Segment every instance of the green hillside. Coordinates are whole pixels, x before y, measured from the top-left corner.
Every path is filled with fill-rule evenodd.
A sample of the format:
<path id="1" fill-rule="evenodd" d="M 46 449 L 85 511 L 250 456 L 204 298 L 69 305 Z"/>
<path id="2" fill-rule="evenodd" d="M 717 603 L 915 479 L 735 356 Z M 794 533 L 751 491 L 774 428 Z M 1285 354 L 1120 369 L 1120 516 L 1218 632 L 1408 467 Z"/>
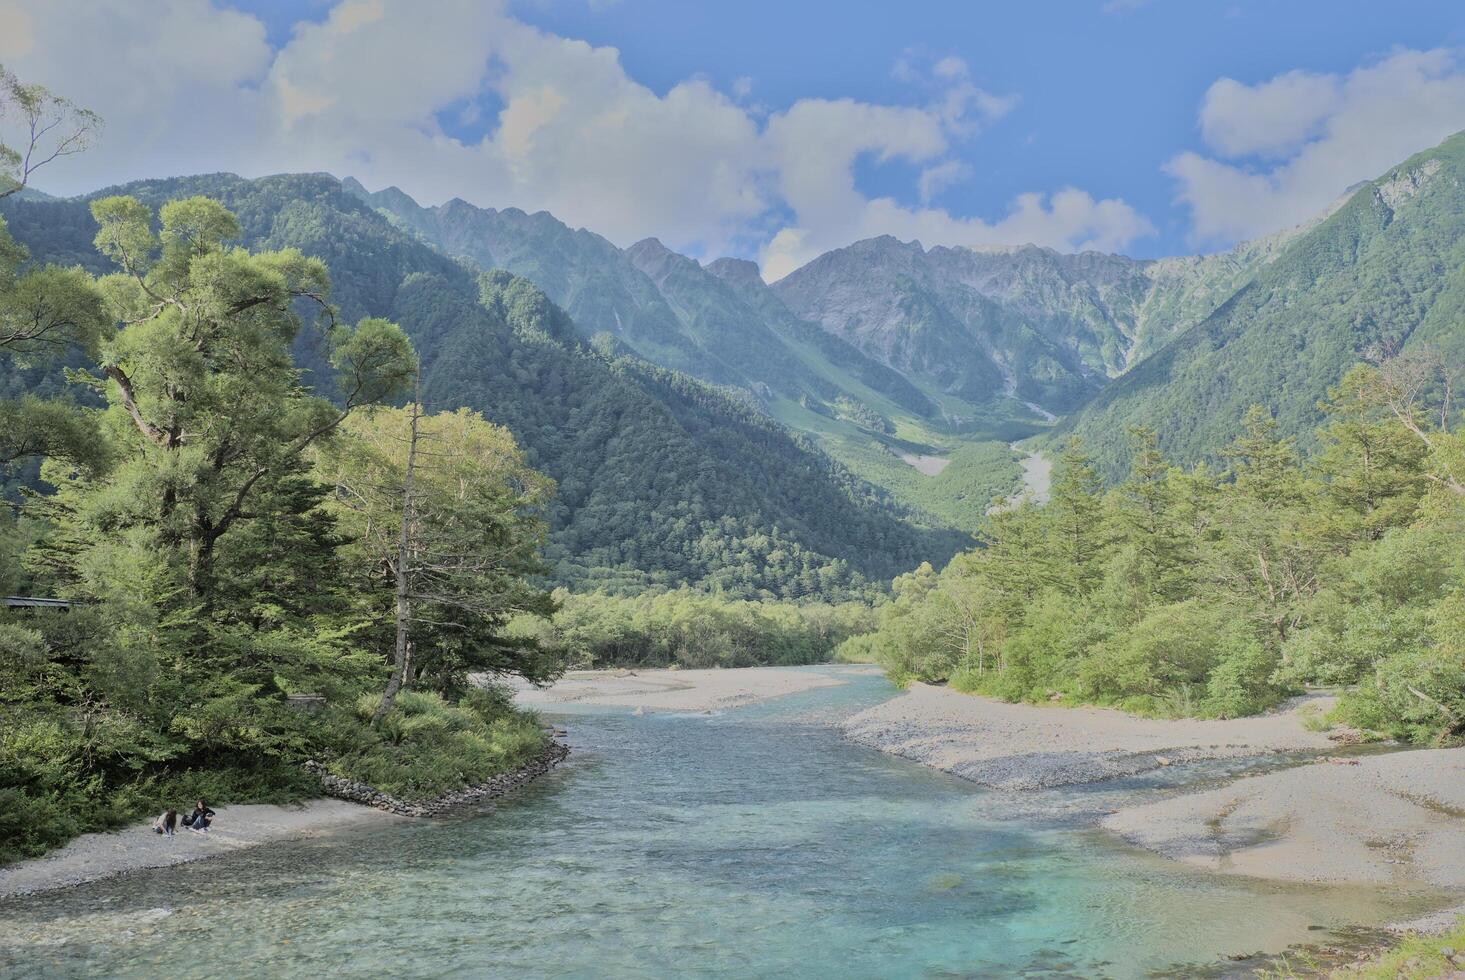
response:
<path id="1" fill-rule="evenodd" d="M 132 184 L 122 189 L 149 204 L 198 193 L 217 198 L 239 216 L 247 245 L 257 248 L 297 247 L 326 261 L 332 275 L 334 300 L 346 319 L 381 315 L 401 324 L 423 356 L 425 399 L 433 409 L 467 406 L 510 428 L 533 464 L 559 482 L 549 553 L 559 582 L 619 589 L 687 583 L 743 595 L 845 595 L 881 581 L 926 558 L 940 561 L 959 546 L 959 536 L 914 528 L 884 495 L 743 401 L 609 345 L 587 344 L 568 316 L 527 281 L 501 272 L 483 277 L 391 224 L 325 175 L 292 175 L 247 181 L 229 174 Z M 100 272 L 101 264 L 88 247 L 95 230 L 83 200 L 54 202 L 6 201 L 3 211 L 16 238 L 30 246 L 35 259 L 78 262 Z M 307 336 L 297 343 L 297 359 L 308 368 L 321 366 L 319 343 Z"/>
<path id="2" fill-rule="evenodd" d="M 1300 437 L 1306 446 L 1322 417 L 1317 405 L 1350 367 L 1376 350 L 1398 351 L 1429 343 L 1457 364 L 1465 363 L 1465 137 L 1464 133 L 1411 158 L 1360 189 L 1320 224 L 1292 240 L 1213 313 L 1122 375 L 1058 428 L 1054 436 L 1079 435 L 1107 477 L 1119 477 L 1127 457 L 1126 428 L 1140 423 L 1156 430 L 1164 453 L 1183 464 L 1208 458 L 1236 435 L 1247 406 L 1260 403 L 1274 410 L 1281 433 Z"/>
<path id="3" fill-rule="evenodd" d="M 1032 411 L 1013 399 L 991 396 L 996 374 L 968 390 L 902 370 L 792 311 L 751 262 L 723 258 L 704 266 L 648 238 L 624 250 L 586 229 L 573 230 L 548 213 L 476 207 L 458 199 L 426 209 L 395 187 L 372 193 L 348 177 L 342 186 L 409 234 L 480 269 L 502 268 L 529 279 L 566 310 L 586 337 L 606 333 L 648 361 L 742 391 L 748 404 L 805 436 L 860 478 L 881 487 L 927 521 L 969 531 L 993 497 L 1011 491 L 1017 470 L 1005 442 L 1037 431 Z M 960 452 L 974 481 L 932 480 L 901 461 L 901 454 L 945 454 Z"/>

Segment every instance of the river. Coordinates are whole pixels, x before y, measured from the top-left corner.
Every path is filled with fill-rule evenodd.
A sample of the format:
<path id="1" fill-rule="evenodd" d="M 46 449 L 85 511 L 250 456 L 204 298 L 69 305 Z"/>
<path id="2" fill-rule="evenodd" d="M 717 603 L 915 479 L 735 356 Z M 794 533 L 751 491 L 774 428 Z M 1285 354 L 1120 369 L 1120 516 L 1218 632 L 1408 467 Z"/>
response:
<path id="1" fill-rule="evenodd" d="M 1380 921 L 1412 910 L 1411 903 L 1370 890 L 1266 885 L 1194 873 L 1126 847 L 1090 828 L 1058 820 L 998 819 L 989 793 L 954 778 L 844 742 L 822 721 L 877 702 L 893 693 L 885 679 L 847 668 L 823 667 L 851 680 L 846 686 L 823 688 L 719 715 L 632 714 L 624 709 L 584 709 L 550 716 L 568 727 L 574 752 L 566 765 L 484 816 L 357 829 L 30 898 L 0 901 L 0 976 L 469 977 L 914 977 L 1218 975 L 1227 955 L 1282 948 L 1351 922 Z"/>

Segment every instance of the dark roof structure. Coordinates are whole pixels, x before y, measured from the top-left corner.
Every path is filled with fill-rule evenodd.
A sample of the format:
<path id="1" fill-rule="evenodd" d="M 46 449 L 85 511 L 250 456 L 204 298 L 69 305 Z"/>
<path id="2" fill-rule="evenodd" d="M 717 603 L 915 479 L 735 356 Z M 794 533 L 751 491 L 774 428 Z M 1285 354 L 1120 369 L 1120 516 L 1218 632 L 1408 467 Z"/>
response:
<path id="1" fill-rule="evenodd" d="M 6 596 L 3 601 L 6 608 L 56 608 L 66 610 L 71 609 L 74 604 L 71 600 L 26 596 Z"/>

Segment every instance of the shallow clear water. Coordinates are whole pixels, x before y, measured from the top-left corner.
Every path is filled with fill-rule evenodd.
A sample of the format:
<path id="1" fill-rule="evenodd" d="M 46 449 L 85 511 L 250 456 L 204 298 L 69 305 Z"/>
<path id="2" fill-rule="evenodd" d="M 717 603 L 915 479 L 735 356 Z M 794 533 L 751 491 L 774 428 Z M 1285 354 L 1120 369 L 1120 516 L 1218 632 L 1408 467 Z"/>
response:
<path id="1" fill-rule="evenodd" d="M 1386 919 L 1415 910 L 1423 899 L 1368 890 L 1283 887 L 1217 879 L 1130 850 L 1071 820 L 1002 819 L 1001 798 L 950 777 L 841 742 L 830 729 L 794 720 L 843 713 L 891 694 L 884 680 L 839 667 L 810 669 L 842 671 L 852 682 L 716 716 L 633 715 L 621 710 L 582 710 L 562 719 L 571 732 L 572 761 L 485 816 L 360 829 L 27 899 L 0 901 L 0 975 L 11 976 L 550 976 L 924 977 L 1209 975 L 1225 957 L 1320 939 L 1323 928 Z M 1073 799 L 1103 798 L 1090 788 Z"/>

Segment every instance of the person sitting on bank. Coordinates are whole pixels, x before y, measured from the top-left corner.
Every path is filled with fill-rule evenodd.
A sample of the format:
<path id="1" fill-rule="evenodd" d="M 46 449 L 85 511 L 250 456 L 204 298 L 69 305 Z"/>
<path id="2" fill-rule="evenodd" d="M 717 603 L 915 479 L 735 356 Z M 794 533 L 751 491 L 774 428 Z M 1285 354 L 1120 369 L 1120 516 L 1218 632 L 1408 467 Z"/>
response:
<path id="1" fill-rule="evenodd" d="M 183 821 L 185 827 L 195 831 L 206 831 L 216 815 L 214 811 L 208 807 L 204 800 L 199 799 L 194 810 Z"/>
<path id="2" fill-rule="evenodd" d="M 152 828 L 155 833 L 170 837 L 174 836 L 175 831 L 178 821 L 178 813 L 176 809 L 168 808 L 157 817 L 153 824 Z"/>

